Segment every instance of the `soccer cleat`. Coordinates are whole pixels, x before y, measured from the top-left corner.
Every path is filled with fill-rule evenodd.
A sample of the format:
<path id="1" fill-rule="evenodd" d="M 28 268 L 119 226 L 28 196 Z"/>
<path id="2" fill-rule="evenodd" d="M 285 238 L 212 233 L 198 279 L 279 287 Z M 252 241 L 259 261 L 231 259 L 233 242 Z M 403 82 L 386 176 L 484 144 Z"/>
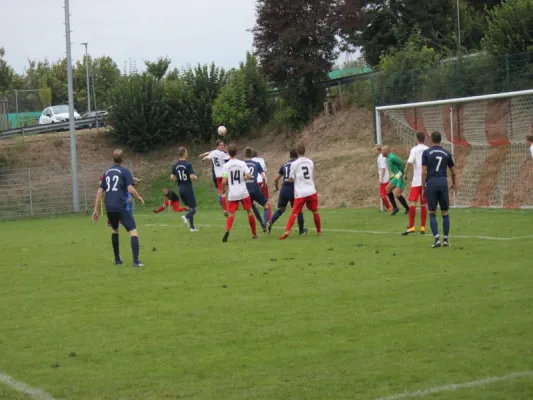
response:
<path id="1" fill-rule="evenodd" d="M 227 232 L 226 232 L 223 237 L 222 242 L 224 242 L 224 243 L 228 241 L 229 235 L 231 233 Z"/>
<path id="2" fill-rule="evenodd" d="M 441 247 L 441 243 L 440 240 L 436 239 L 438 240 L 435 240 L 435 241 L 431 247 L 432 248 L 439 248 Z"/>
<path id="3" fill-rule="evenodd" d="M 196 229 L 191 228 L 190 231 L 191 232 L 198 232 L 198 230 Z"/>
<path id="4" fill-rule="evenodd" d="M 390 215 L 392 216 L 396 215 L 399 211 L 399 210 L 398 208 L 394 208 L 391 213 Z"/>
<path id="5" fill-rule="evenodd" d="M 305 235 L 307 235 L 308 231 L 308 230 L 309 229 L 305 228 L 300 232 L 299 233 L 300 236 Z"/>
<path id="6" fill-rule="evenodd" d="M 425 227 L 421 227 L 420 230 L 420 234 L 425 234 L 426 232 Z"/>
<path id="7" fill-rule="evenodd" d="M 406 209 L 405 213 L 404 211 L 404 215 L 408 215 L 409 213 L 409 209 Z"/>
<path id="8" fill-rule="evenodd" d="M 133 267 L 137 268 L 144 267 L 144 264 L 141 262 L 139 261 L 135 263 L 134 262 Z"/>
<path id="9" fill-rule="evenodd" d="M 284 233 L 280 238 L 280 240 L 284 240 L 288 238 L 289 237 L 289 233 Z"/>
<path id="10" fill-rule="evenodd" d="M 115 261 L 115 265 L 118 266 L 123 265 L 123 261 L 122 259 L 118 259 L 116 260 Z"/>
<path id="11" fill-rule="evenodd" d="M 190 225 L 189 220 L 185 217 L 187 216 L 182 216 L 181 219 L 184 224 L 186 227 L 190 227 Z"/>
<path id="12" fill-rule="evenodd" d="M 271 222 L 267 222 L 267 228 L 269 235 L 271 232 L 272 228 L 272 224 Z"/>
<path id="13" fill-rule="evenodd" d="M 321 236 L 324 234 L 321 232 L 317 232 L 317 236 Z"/>
<path id="14" fill-rule="evenodd" d="M 230 217 L 229 216 L 229 213 L 227 211 L 223 211 L 225 212 L 223 213 L 226 218 Z"/>
<path id="15" fill-rule="evenodd" d="M 406 236 L 412 233 L 416 233 L 414 232 L 416 231 L 414 227 L 409 228 L 409 226 L 406 231 L 401 234 L 404 236 Z"/>
<path id="16" fill-rule="evenodd" d="M 450 247 L 450 244 L 447 238 L 446 237 L 443 241 L 443 247 Z"/>
<path id="17" fill-rule="evenodd" d="M 263 229 L 263 233 L 267 233 L 268 231 L 268 227 L 269 223 L 268 222 L 261 228 Z"/>
<path id="18" fill-rule="evenodd" d="M 256 236 L 252 236 L 253 241 L 254 240 L 257 240 L 258 238 L 258 236 L 254 235 Z"/>

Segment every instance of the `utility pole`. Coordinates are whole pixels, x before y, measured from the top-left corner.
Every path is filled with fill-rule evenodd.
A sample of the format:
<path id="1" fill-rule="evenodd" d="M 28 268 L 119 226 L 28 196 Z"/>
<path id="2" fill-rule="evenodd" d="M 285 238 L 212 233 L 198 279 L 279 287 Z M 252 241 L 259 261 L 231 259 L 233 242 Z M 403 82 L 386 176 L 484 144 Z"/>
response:
<path id="1" fill-rule="evenodd" d="M 74 212 L 80 212 L 77 172 L 77 162 L 76 145 L 75 124 L 73 91 L 72 64 L 70 32 L 70 23 L 69 0 L 64 0 L 65 16 L 66 51 L 67 59 L 67 76 L 68 94 L 69 116 L 70 145 L 71 157 L 72 187 L 73 209 Z"/>
<path id="2" fill-rule="evenodd" d="M 88 42 L 83 42 L 85 43 L 81 43 L 81 45 L 85 46 L 85 56 L 86 72 L 86 76 L 87 96 L 87 112 L 90 113 L 91 111 L 90 87 L 89 72 L 89 67 L 88 46 Z"/>

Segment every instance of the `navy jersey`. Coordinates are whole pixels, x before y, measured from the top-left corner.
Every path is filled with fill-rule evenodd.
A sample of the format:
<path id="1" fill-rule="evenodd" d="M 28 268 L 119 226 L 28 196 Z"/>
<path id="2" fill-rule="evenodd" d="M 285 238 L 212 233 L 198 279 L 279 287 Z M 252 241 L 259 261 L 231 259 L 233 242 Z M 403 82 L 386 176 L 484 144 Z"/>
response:
<path id="1" fill-rule="evenodd" d="M 174 191 L 170 190 L 168 190 L 168 199 L 171 201 L 179 201 L 179 197 L 178 196 Z"/>
<path id="2" fill-rule="evenodd" d="M 257 182 L 259 173 L 260 174 L 265 172 L 264 171 L 260 163 L 252 160 L 246 160 L 245 162 L 249 169 L 252 176 L 252 180 L 248 181 L 246 181 L 246 185 L 249 192 L 250 192 L 261 191 Z"/>
<path id="3" fill-rule="evenodd" d="M 282 186 L 291 187 L 289 188 L 294 188 L 294 182 L 290 182 L 289 179 L 290 176 L 291 164 L 296 160 L 292 159 L 280 167 L 278 174 L 283 177 L 283 182 Z"/>
<path id="4" fill-rule="evenodd" d="M 192 165 L 189 161 L 181 160 L 176 163 L 172 169 L 172 174 L 176 176 L 177 180 L 178 186 L 183 187 L 192 187 L 192 182 L 190 176 L 194 173 Z"/>
<path id="5" fill-rule="evenodd" d="M 126 212 L 128 208 L 128 187 L 133 184 L 133 178 L 129 170 L 119 165 L 114 165 L 105 172 L 100 187 L 105 191 L 105 207 L 107 212 Z"/>
<path id="6" fill-rule="evenodd" d="M 447 169 L 454 167 L 454 164 L 452 156 L 449 152 L 440 146 L 433 146 L 423 152 L 422 157 L 422 166 L 427 166 L 427 171 L 426 182 L 433 180 L 447 180 Z"/>

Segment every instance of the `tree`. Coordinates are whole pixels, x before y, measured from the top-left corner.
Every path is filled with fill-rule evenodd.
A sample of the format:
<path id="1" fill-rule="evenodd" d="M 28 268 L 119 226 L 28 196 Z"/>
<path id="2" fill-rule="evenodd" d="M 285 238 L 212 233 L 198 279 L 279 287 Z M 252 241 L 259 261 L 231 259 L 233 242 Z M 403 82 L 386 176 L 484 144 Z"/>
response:
<path id="1" fill-rule="evenodd" d="M 159 80 L 162 80 L 166 73 L 171 63 L 171 59 L 167 57 L 164 58 L 160 57 L 156 62 L 144 61 L 147 68 L 147 72 Z"/>
<path id="2" fill-rule="evenodd" d="M 321 105 L 326 92 L 317 83 L 327 80 L 327 75 L 337 57 L 337 48 L 336 34 L 338 30 L 336 21 L 337 11 L 337 2 L 329 0 L 258 0 L 256 7 L 257 19 L 253 31 L 255 49 L 263 72 L 282 92 L 285 99 L 297 112 L 300 122 L 305 122 Z"/>
<path id="3" fill-rule="evenodd" d="M 15 77 L 15 73 L 13 69 L 9 66 L 5 60 L 4 61 L 5 52 L 4 48 L 0 47 L 0 92 L 6 91 L 11 88 Z"/>

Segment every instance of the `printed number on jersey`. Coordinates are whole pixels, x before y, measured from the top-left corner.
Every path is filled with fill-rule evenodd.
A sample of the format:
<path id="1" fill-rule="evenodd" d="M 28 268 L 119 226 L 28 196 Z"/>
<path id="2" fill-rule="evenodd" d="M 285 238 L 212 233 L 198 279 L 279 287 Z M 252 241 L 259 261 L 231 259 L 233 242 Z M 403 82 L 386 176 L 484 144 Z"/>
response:
<path id="1" fill-rule="evenodd" d="M 218 158 L 213 158 L 213 162 L 216 167 L 220 167 L 220 164 Z"/>
<path id="2" fill-rule="evenodd" d="M 106 192 L 113 191 L 113 192 L 118 191 L 118 190 L 117 186 L 119 181 L 119 176 L 117 175 L 112 176 L 114 177 L 106 176 Z M 113 184 L 111 187 L 111 183 Z"/>
<path id="3" fill-rule="evenodd" d="M 284 172 L 285 170 L 284 179 L 286 181 L 288 181 L 290 177 L 290 164 L 286 164 L 288 165 L 285 165 Z"/>
<path id="4" fill-rule="evenodd" d="M 240 184 L 241 182 L 241 172 L 240 170 L 236 170 L 234 171 L 230 171 L 230 177 L 231 183 L 232 185 L 236 183 Z"/>
<path id="5" fill-rule="evenodd" d="M 310 179 L 310 175 L 309 170 L 307 166 L 303 166 L 302 168 L 303 172 L 303 175 L 304 179 Z"/>
<path id="6" fill-rule="evenodd" d="M 177 169 L 178 179 L 181 181 L 187 181 L 187 175 L 185 171 Z"/>
<path id="7" fill-rule="evenodd" d="M 436 169 L 436 172 L 438 172 L 440 168 L 443 157 L 437 156 L 436 158 L 438 161 Z"/>

